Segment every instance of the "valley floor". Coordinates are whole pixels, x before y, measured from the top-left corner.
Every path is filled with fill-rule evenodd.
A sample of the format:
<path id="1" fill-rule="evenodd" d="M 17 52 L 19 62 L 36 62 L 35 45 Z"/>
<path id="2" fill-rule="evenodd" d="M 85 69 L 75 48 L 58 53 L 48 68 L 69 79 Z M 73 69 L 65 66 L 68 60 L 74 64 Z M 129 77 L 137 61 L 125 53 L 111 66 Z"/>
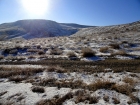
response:
<path id="1" fill-rule="evenodd" d="M 50 60 L 45 60 L 33 62 L 12 62 L 2 63 L 1 61 L 0 68 L 0 104 L 3 105 L 112 105 L 116 104 L 121 105 L 139 105 L 140 103 L 140 59 L 134 60 L 127 60 L 107 59 L 103 61 L 92 62 L 88 62 L 76 60 L 72 61 L 73 60 L 48 59 Z"/>

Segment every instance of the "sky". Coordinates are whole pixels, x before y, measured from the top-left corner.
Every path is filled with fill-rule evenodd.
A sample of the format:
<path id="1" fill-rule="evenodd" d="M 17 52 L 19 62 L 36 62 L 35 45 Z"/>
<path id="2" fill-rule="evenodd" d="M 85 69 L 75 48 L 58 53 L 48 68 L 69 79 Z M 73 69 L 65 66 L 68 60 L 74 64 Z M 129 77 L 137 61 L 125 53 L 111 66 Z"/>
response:
<path id="1" fill-rule="evenodd" d="M 42 4 L 38 2 L 35 3 L 36 0 L 31 0 L 31 3 L 30 0 L 0 0 L 0 24 L 2 23 L 13 22 L 18 20 L 29 19 L 41 19 L 52 20 L 61 23 L 75 23 L 85 25 L 99 26 L 103 26 L 121 24 L 129 23 L 133 22 L 138 21 L 140 20 L 140 0 L 45 0 L 39 1 L 43 3 Z M 39 6 L 35 7 L 38 3 Z"/>

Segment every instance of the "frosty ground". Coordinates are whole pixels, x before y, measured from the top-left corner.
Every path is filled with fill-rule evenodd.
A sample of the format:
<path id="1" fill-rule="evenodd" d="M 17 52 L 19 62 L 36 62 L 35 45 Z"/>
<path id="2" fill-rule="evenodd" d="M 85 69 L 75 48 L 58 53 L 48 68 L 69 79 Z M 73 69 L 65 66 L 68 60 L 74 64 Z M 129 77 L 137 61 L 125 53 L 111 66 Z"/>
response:
<path id="1" fill-rule="evenodd" d="M 101 105 L 111 105 L 115 104 L 122 105 L 140 105 L 140 85 L 139 81 L 140 77 L 140 33 L 128 32 L 130 33 L 126 33 L 112 34 L 107 33 L 81 36 L 60 37 L 48 38 L 40 38 L 28 40 L 13 39 L 5 41 L 0 41 L 0 95 L 0 104 L 5 105 L 43 105 L 86 105 L 90 104 Z"/>

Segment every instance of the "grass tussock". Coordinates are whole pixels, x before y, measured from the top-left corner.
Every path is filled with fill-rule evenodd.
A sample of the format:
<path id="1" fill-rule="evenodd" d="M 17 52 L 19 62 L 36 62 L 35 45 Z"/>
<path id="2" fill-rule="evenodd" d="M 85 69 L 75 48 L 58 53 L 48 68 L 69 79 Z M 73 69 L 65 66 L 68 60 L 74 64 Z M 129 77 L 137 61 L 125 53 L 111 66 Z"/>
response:
<path id="1" fill-rule="evenodd" d="M 113 43 L 108 45 L 112 47 L 110 48 L 116 49 L 120 49 L 120 45 L 117 43 Z"/>
<path id="2" fill-rule="evenodd" d="M 3 91 L 5 92 L 1 92 L 0 95 L 1 96 L 2 96 L 8 92 L 9 91 Z"/>
<path id="3" fill-rule="evenodd" d="M 113 97 L 112 99 L 114 104 L 119 104 L 120 102 L 120 101 L 117 97 Z"/>
<path id="4" fill-rule="evenodd" d="M 120 50 L 120 51 L 113 53 L 110 54 L 113 56 L 119 55 L 123 56 L 127 56 L 128 55 L 124 50 Z"/>
<path id="5" fill-rule="evenodd" d="M 27 79 L 29 77 L 25 76 L 19 76 L 21 75 L 17 76 L 13 76 L 9 77 L 9 81 L 16 81 L 14 82 L 18 83 L 22 81 Z"/>
<path id="6" fill-rule="evenodd" d="M 73 98 L 73 93 L 70 92 L 65 95 L 61 97 L 50 99 L 42 100 L 36 103 L 36 105 L 62 105 L 63 103 L 64 102 L 69 99 Z"/>
<path id="7" fill-rule="evenodd" d="M 109 102 L 109 96 L 106 95 L 103 97 L 104 101 Z"/>
<path id="8" fill-rule="evenodd" d="M 49 72 L 53 72 L 62 73 L 66 72 L 63 67 L 62 69 L 60 66 L 51 66 L 47 68 L 48 73 Z"/>
<path id="9" fill-rule="evenodd" d="M 132 86 L 133 86 L 138 82 L 132 78 L 129 78 L 128 76 L 123 78 L 123 82 L 127 83 Z"/>
<path id="10" fill-rule="evenodd" d="M 58 48 L 53 48 L 52 50 L 51 48 L 50 55 L 61 55 L 63 52 L 63 50 Z"/>
<path id="11" fill-rule="evenodd" d="M 94 91 L 98 90 L 99 89 L 111 89 L 111 88 L 115 83 L 108 80 L 103 80 L 99 79 L 97 80 L 93 83 L 88 86 L 88 89 Z"/>
<path id="12" fill-rule="evenodd" d="M 38 85 L 43 86 L 54 86 L 54 85 L 56 81 L 56 79 L 54 78 L 50 78 L 48 79 L 41 79 L 39 83 L 38 84 Z"/>
<path id="13" fill-rule="evenodd" d="M 93 49 L 86 47 L 88 48 L 83 48 L 82 51 L 82 56 L 85 57 L 90 57 L 95 56 L 96 52 L 92 50 Z"/>
<path id="14" fill-rule="evenodd" d="M 40 83 L 35 83 L 35 85 L 44 86 L 56 87 L 61 88 L 70 88 L 74 89 L 81 88 L 85 88 L 88 86 L 84 83 L 82 82 L 84 81 L 80 80 L 73 81 L 73 79 L 67 80 L 61 80 L 57 81 L 55 78 L 51 78 L 49 79 L 42 79 L 38 82 Z"/>
<path id="15" fill-rule="evenodd" d="M 112 90 L 114 90 L 118 92 L 123 94 L 128 95 L 135 91 L 135 89 L 133 88 L 134 87 L 127 84 L 116 84 L 112 86 Z"/>
<path id="16" fill-rule="evenodd" d="M 89 99 L 89 104 L 94 104 L 98 103 L 99 99 L 99 97 L 97 97 L 96 95 L 92 97 Z"/>
<path id="17" fill-rule="evenodd" d="M 4 59 L 4 56 L 2 55 L 0 55 L 0 60 Z"/>
<path id="18" fill-rule="evenodd" d="M 5 78 L 13 76 L 25 75 L 28 76 L 33 75 L 37 73 L 45 71 L 44 70 L 44 68 L 25 68 L 15 67 L 11 68 L 5 67 L 0 67 L 0 78 Z"/>
<path id="19" fill-rule="evenodd" d="M 44 87 L 38 86 L 34 86 L 31 88 L 32 92 L 42 93 L 46 92 L 45 91 Z"/>
<path id="20" fill-rule="evenodd" d="M 105 53 L 110 49 L 107 47 L 101 47 L 99 50 L 100 52 Z"/>
<path id="21" fill-rule="evenodd" d="M 69 58 L 76 57 L 77 57 L 75 53 L 73 52 L 68 52 L 67 55 Z"/>
<path id="22" fill-rule="evenodd" d="M 57 95 L 58 96 L 54 96 L 54 98 L 50 99 L 40 100 L 39 103 L 38 101 L 36 105 L 63 105 L 63 104 L 66 100 L 73 99 L 74 97 L 74 102 L 77 104 L 81 102 L 89 101 L 88 102 L 89 104 L 93 104 L 98 103 L 99 99 L 99 97 L 95 96 L 90 96 L 90 94 L 88 94 L 83 90 L 79 90 L 74 93 L 70 92 L 65 95 L 61 97 Z"/>

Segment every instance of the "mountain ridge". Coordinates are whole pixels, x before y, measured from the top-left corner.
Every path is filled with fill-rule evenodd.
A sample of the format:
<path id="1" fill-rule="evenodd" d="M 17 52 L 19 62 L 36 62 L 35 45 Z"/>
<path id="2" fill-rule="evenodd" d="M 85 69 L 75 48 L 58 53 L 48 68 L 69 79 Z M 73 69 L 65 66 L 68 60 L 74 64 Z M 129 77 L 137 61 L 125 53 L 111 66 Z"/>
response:
<path id="1" fill-rule="evenodd" d="M 71 36 L 69 35 L 75 36 L 79 36 L 95 34 L 110 33 L 116 33 L 116 32 L 120 33 L 131 31 L 140 31 L 140 21 L 138 21 L 131 23 L 117 25 L 105 26 L 92 26 L 82 25 L 74 23 L 59 23 L 51 20 L 39 19 L 28 19 L 24 20 L 20 20 L 13 22 L 0 24 L 0 40 L 5 40 L 15 38 L 22 38 L 26 39 L 39 38 L 53 37 L 64 36 Z"/>
<path id="2" fill-rule="evenodd" d="M 18 37 L 26 39 L 39 38 L 51 37 L 60 36 L 68 36 L 73 34 L 77 32 L 81 27 L 83 28 L 90 27 L 88 26 L 75 24 L 73 25 L 67 24 L 69 23 L 64 24 L 62 23 L 58 23 L 54 21 L 49 20 L 37 19 L 31 19 L 29 20 L 20 20 L 15 22 L 7 23 L 0 24 L 0 35 L 1 39 L 7 39 L 16 38 Z"/>

